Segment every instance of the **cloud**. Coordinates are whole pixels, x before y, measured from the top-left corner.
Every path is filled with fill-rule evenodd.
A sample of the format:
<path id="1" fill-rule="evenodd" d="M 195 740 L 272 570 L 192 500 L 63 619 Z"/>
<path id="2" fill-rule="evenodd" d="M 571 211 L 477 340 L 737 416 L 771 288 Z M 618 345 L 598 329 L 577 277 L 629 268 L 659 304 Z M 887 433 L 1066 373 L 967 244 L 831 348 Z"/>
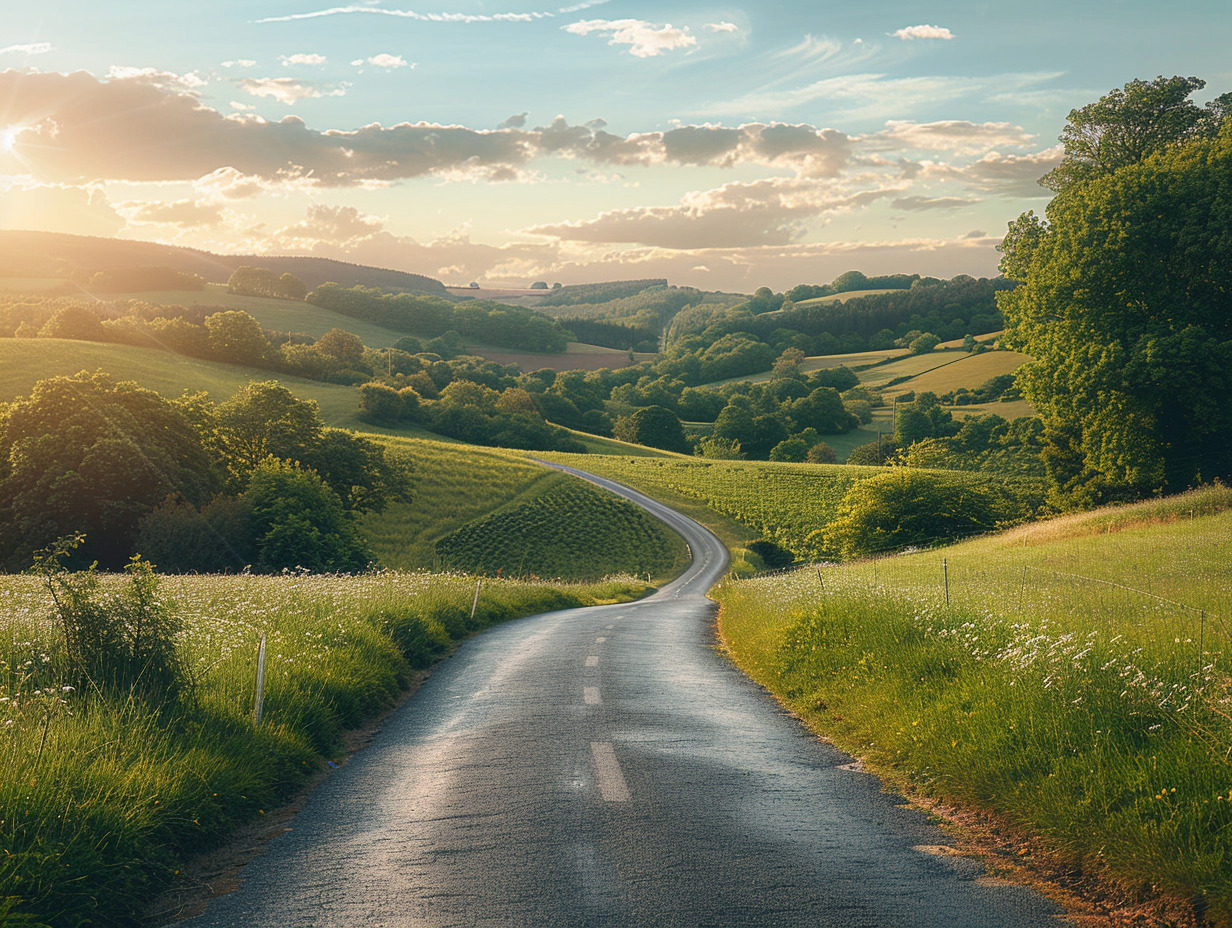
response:
<path id="1" fill-rule="evenodd" d="M 1003 155 L 993 151 L 968 166 L 955 171 L 956 175 L 969 182 L 972 187 L 999 195 L 1025 197 L 1051 197 L 1053 193 L 1038 185 L 1039 178 L 1059 165 L 1063 156 L 1063 147 L 1058 145 L 1036 153 L 1025 155 Z"/>
<path id="2" fill-rule="evenodd" d="M 315 53 L 298 53 L 288 56 L 278 56 L 284 67 L 299 66 L 299 65 L 314 66 L 325 64 L 327 60 L 326 56 Z"/>
<path id="3" fill-rule="evenodd" d="M 0 226 L 11 229 L 63 232 L 68 228 L 77 234 L 112 237 L 125 227 L 125 221 L 116 211 L 100 188 L 41 184 L 30 178 L 10 178 L 0 182 L 0 194 L 3 198 L 4 208 L 0 212 Z"/>
<path id="4" fill-rule="evenodd" d="M 257 63 L 255 60 L 247 59 L 238 59 L 236 60 L 230 60 L 222 62 L 221 66 L 225 68 L 241 67 L 246 68 L 254 67 Z"/>
<path id="5" fill-rule="evenodd" d="M 7 54 L 16 54 L 35 55 L 49 53 L 53 47 L 49 42 L 36 42 L 38 43 L 15 44 L 0 48 L 0 55 Z"/>
<path id="6" fill-rule="evenodd" d="M 243 199 L 258 196 L 267 186 L 260 177 L 253 175 L 246 175 L 232 167 L 223 167 L 200 177 L 193 182 L 194 187 L 204 195 L 215 198 L 230 199 Z"/>
<path id="7" fill-rule="evenodd" d="M 730 164 L 743 138 L 741 130 L 707 126 L 686 126 L 663 132 L 661 139 L 666 160 L 684 164 Z"/>
<path id="8" fill-rule="evenodd" d="M 131 81 L 140 82 L 161 89 L 177 91 L 194 91 L 207 85 L 208 81 L 204 80 L 195 72 L 181 74 L 149 67 L 141 68 L 129 66 L 113 66 L 109 70 L 107 79 L 111 81 Z"/>
<path id="9" fill-rule="evenodd" d="M 389 9 L 367 6 L 351 5 L 301 13 L 267 17 L 253 21 L 259 24 L 296 21 L 340 15 L 363 14 L 388 16 L 426 22 L 461 23 L 502 22 L 517 22 L 522 23 L 553 17 L 552 13 L 542 12 L 479 14 L 445 13 L 421 13 L 416 11 Z"/>
<path id="10" fill-rule="evenodd" d="M 859 138 L 860 146 L 876 150 L 943 151 L 959 155 L 967 155 L 986 152 L 999 147 L 1019 147 L 1032 144 L 1036 137 L 1019 126 L 1005 122 L 974 123 L 967 121 L 950 120 L 925 123 L 891 120 L 882 131 Z"/>
<path id="11" fill-rule="evenodd" d="M 638 207 L 605 212 L 590 220 L 539 225 L 526 229 L 526 233 L 549 236 L 568 241 L 598 243 L 631 243 L 669 249 L 688 249 L 792 244 L 800 240 L 808 230 L 806 222 L 827 213 L 849 211 L 902 191 L 901 184 L 862 190 L 838 188 L 829 183 L 793 178 L 770 178 L 749 183 L 735 182 L 711 190 L 687 194 L 677 205 L 666 207 Z"/>
<path id="12" fill-rule="evenodd" d="M 503 129 L 522 129 L 526 124 L 528 113 L 523 111 L 522 113 L 509 116 L 506 120 L 499 124 L 498 128 Z"/>
<path id="13" fill-rule="evenodd" d="M 585 36 L 593 33 L 610 34 L 609 45 L 630 45 L 630 55 L 640 58 L 654 57 L 675 49 L 697 46 L 697 40 L 686 27 L 678 29 L 668 24 L 659 27 L 646 21 L 631 19 L 615 20 L 584 20 L 563 27 L 564 31 L 577 35 Z"/>
<path id="14" fill-rule="evenodd" d="M 223 208 L 217 204 L 200 200 L 185 199 L 171 202 L 126 202 L 116 204 L 117 212 L 126 217 L 129 223 L 174 225 L 183 229 L 199 228 L 218 225 L 223 221 Z"/>
<path id="15" fill-rule="evenodd" d="M 773 58 L 780 59 L 826 60 L 839 54 L 842 50 L 842 43 L 827 37 L 817 38 L 810 34 L 806 34 L 800 43 L 773 54 Z"/>
<path id="16" fill-rule="evenodd" d="M 716 23 L 709 23 L 705 25 L 705 29 L 718 33 L 740 33 L 740 27 L 733 23 L 725 21 L 721 21 Z"/>
<path id="17" fill-rule="evenodd" d="M 411 68 L 416 67 L 414 63 L 406 61 L 402 56 L 385 53 L 381 53 L 374 56 L 367 58 L 366 62 L 370 65 L 390 70 L 410 67 Z"/>
<path id="18" fill-rule="evenodd" d="M 907 41 L 919 39 L 936 40 L 951 40 L 955 37 L 948 28 L 924 24 L 901 28 L 890 34 L 894 37 Z"/>
<path id="19" fill-rule="evenodd" d="M 915 211 L 938 209 L 954 209 L 981 202 L 977 199 L 957 197 L 927 197 L 914 195 L 895 199 L 891 202 L 891 206 L 896 209 Z"/>
<path id="20" fill-rule="evenodd" d="M 291 78 L 243 78 L 236 82 L 238 87 L 253 96 L 272 98 L 285 105 L 294 105 L 298 100 L 345 95 L 345 89 L 308 81 L 301 81 Z"/>

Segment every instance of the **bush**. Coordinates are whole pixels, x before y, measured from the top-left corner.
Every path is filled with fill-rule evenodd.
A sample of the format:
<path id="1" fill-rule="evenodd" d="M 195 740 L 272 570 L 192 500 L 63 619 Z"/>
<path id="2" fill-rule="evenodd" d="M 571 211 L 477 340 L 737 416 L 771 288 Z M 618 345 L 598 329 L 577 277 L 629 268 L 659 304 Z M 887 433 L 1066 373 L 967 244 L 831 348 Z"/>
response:
<path id="1" fill-rule="evenodd" d="M 905 468 L 898 468 L 858 482 L 849 489 L 838 509 L 838 516 L 825 532 L 826 545 L 846 558 L 859 557 L 913 545 L 927 545 L 940 540 L 966 536 L 991 530 L 999 523 L 1019 517 L 1021 513 L 1006 494 L 975 475 L 944 474 Z"/>

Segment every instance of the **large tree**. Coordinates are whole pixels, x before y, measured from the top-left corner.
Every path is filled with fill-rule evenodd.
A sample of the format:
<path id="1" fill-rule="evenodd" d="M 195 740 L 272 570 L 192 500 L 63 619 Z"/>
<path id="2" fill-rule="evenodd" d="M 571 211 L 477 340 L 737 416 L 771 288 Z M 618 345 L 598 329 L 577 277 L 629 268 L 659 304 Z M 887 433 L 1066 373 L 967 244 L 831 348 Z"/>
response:
<path id="1" fill-rule="evenodd" d="M 1056 503 L 1079 506 L 1186 485 L 1232 472 L 1232 282 L 1232 125 L 1210 128 L 1223 117 L 1219 105 L 1194 113 L 1175 102 L 1144 126 L 1105 126 L 1103 139 L 1144 136 L 1150 141 L 1134 147 L 1118 143 L 1122 156 L 1096 171 L 1085 155 L 1068 157 L 1059 170 L 1066 179 L 1061 193 L 1048 206 L 1045 221 L 1028 212 L 1013 224 L 1001 247 L 1003 273 L 1024 285 L 998 297 L 1007 322 L 1007 341 L 1034 358 L 1019 374 L 1024 396 L 1036 405 L 1046 425 L 1044 454 Z M 1115 114 L 1119 100 L 1148 92 L 1176 94 L 1194 81 L 1175 78 L 1142 88 L 1138 81 L 1100 101 L 1100 111 Z M 1137 111 L 1120 107 L 1126 119 L 1138 118 Z M 1072 122 L 1067 135 L 1081 129 Z"/>
<path id="2" fill-rule="evenodd" d="M 196 504 L 205 503 L 220 484 L 200 437 L 184 412 L 175 404 L 130 382 L 115 383 L 107 374 L 83 372 L 72 377 L 57 377 L 37 383 L 31 395 L 0 409 L 0 557 L 11 569 L 28 566 L 31 553 L 65 535 L 84 533 L 86 537 L 78 555 L 113 569 L 128 561 L 140 520 L 169 494 L 176 493 Z"/>

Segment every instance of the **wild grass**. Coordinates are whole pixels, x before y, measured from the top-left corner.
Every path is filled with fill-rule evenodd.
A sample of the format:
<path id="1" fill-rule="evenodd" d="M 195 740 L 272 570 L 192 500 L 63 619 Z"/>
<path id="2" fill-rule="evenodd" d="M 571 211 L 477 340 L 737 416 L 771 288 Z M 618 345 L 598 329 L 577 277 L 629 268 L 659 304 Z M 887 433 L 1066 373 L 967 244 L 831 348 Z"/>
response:
<path id="1" fill-rule="evenodd" d="M 1232 552 L 1232 490 L 1216 487 L 1174 498 L 1036 525 L 939 550 L 753 580 L 727 582 L 719 589 L 721 629 L 732 657 L 808 722 L 893 781 L 909 783 L 922 793 L 993 813 L 1030 835 L 1038 835 L 1075 869 L 1101 872 L 1133 892 L 1196 900 L 1212 923 L 1232 925 L 1232 592 L 1226 567 Z"/>
<path id="2" fill-rule="evenodd" d="M 46 589 L 35 577 L 0 577 L 0 612 L 5 616 L 0 646 L 0 919 L 5 925 L 136 925 L 150 899 L 174 880 L 186 857 L 218 844 L 237 826 L 283 803 L 325 760 L 342 756 L 342 734 L 392 703 L 417 668 L 427 667 L 466 635 L 497 622 L 533 612 L 634 598 L 646 587 L 625 578 L 582 586 L 485 580 L 472 618 L 476 580 L 467 576 L 388 572 L 362 576 L 163 577 L 158 594 L 183 624 L 176 644 L 192 684 L 178 703 L 162 705 L 89 687 L 67 690 L 63 645 L 52 622 Z M 257 647 L 266 638 L 265 710 L 260 725 L 254 722 Z"/>

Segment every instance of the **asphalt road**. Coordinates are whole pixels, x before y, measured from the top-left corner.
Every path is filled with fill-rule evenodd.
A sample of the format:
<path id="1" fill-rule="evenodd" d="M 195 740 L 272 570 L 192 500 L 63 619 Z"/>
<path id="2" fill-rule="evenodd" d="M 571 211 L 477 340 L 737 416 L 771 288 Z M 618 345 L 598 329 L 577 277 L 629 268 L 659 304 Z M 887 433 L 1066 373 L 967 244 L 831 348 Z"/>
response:
<path id="1" fill-rule="evenodd" d="M 618 491 L 646 506 L 684 535 L 695 558 L 690 571 L 649 599 L 633 604 L 564 611 L 511 622 L 465 642 L 389 721 L 373 741 L 319 787 L 287 833 L 272 840 L 268 853 L 246 866 L 240 890 L 217 899 L 190 927 L 407 926 L 630 926 L 809 926 L 813 928 L 1027 928 L 1058 925 L 1056 908 L 1028 890 L 982 879 L 977 863 L 918 850 L 947 843 L 942 834 L 868 775 L 849 768 L 851 758 L 814 738 L 717 652 L 713 632 L 714 605 L 703 596 L 726 567 L 727 553 L 714 535 L 669 509 L 623 488 Z"/>

